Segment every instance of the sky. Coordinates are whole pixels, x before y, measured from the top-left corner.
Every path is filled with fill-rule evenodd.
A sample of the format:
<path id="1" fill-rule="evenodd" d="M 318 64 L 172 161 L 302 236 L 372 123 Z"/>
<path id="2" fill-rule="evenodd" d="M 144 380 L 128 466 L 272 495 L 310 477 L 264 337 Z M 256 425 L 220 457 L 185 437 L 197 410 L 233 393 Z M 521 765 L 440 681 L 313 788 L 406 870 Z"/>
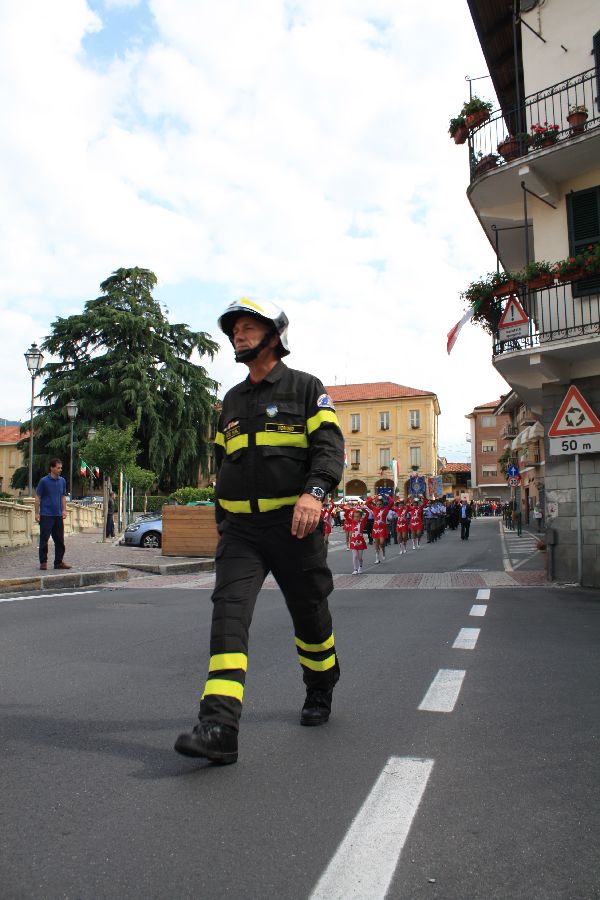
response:
<path id="1" fill-rule="evenodd" d="M 0 160 L 2 192 L 0 258 L 0 418 L 27 420 L 31 386 L 23 354 L 32 341 L 42 342 L 56 317 L 80 313 L 85 302 L 99 295 L 99 284 L 118 267 L 142 266 L 158 275 L 155 296 L 168 306 L 170 319 L 212 334 L 222 347 L 214 362 L 203 361 L 224 392 L 245 376 L 215 321 L 228 303 L 242 295 L 271 301 L 283 308 L 290 319 L 288 365 L 317 375 L 326 384 L 390 381 L 438 394 L 440 451 L 450 461 L 469 460 L 467 413 L 510 389 L 491 365 L 491 338 L 475 325 L 465 326 L 450 357 L 446 352 L 446 335 L 465 310 L 460 294 L 472 280 L 495 269 L 495 257 L 468 202 L 468 152 L 448 138 L 448 122 L 469 95 L 466 78 L 488 75 L 465 0 L 432 0 L 426 5 L 400 0 L 60 0 L 5 0 L 0 6 L 0 79 L 3 115 Z M 475 84 L 478 95 L 496 101 L 489 77 Z"/>

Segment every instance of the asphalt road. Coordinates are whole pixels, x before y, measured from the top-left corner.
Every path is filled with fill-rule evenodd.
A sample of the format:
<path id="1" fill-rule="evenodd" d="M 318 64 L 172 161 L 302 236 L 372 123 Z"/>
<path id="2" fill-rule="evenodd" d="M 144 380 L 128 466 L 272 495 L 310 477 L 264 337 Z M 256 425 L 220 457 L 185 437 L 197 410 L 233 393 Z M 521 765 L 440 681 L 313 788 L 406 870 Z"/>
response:
<path id="1" fill-rule="evenodd" d="M 0 798 L 0 896 L 5 900 L 20 898 L 208 898 L 435 898 L 439 900 L 592 900 L 600 897 L 598 857 L 600 602 L 596 591 L 544 588 L 434 590 L 337 590 L 331 599 L 342 672 L 330 722 L 322 728 L 300 728 L 298 720 L 303 694 L 289 619 L 278 590 L 262 591 L 254 618 L 238 765 L 223 768 L 177 756 L 171 748 L 178 731 L 191 727 L 205 675 L 210 617 L 210 591 L 174 588 L 145 590 L 139 588 L 49 597 L 13 595 L 0 605 L 0 669 L 2 688 Z M 387 561 L 376 571 L 441 571 L 502 566 L 502 548 L 496 523 L 475 522 L 469 543 L 450 533 L 439 543 Z M 335 572 L 349 572 L 349 557 L 335 533 L 329 559 Z M 434 692 L 441 672 L 450 673 L 455 688 Z"/>

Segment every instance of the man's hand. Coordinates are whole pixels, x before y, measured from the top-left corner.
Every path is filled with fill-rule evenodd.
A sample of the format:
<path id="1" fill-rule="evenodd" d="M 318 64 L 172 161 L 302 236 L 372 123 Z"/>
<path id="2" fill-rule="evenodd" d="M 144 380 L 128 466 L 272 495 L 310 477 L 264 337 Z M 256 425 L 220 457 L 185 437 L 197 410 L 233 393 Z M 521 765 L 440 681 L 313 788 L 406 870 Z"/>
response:
<path id="1" fill-rule="evenodd" d="M 322 504 L 318 499 L 309 494 L 303 493 L 299 498 L 294 507 L 291 531 L 292 535 L 301 539 L 310 534 L 317 528 L 321 516 Z"/>
<path id="2" fill-rule="evenodd" d="M 41 513 L 37 512 L 35 514 L 35 521 L 38 523 L 40 523 L 40 514 Z"/>

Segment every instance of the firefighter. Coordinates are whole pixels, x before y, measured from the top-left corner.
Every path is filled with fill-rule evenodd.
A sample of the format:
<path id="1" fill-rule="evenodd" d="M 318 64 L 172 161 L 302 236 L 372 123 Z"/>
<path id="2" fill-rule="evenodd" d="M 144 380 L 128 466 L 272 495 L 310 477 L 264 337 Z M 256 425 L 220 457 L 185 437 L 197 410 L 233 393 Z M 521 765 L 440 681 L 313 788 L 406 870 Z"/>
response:
<path id="1" fill-rule="evenodd" d="M 248 635 L 256 598 L 268 573 L 272 573 L 282 591 L 294 625 L 296 648 L 307 693 L 300 717 L 301 725 L 316 726 L 326 722 L 330 714 L 333 688 L 339 677 L 339 666 L 327 598 L 333 589 L 333 578 L 327 566 L 321 515 L 323 497 L 339 483 L 343 469 L 343 439 L 333 402 L 316 377 L 287 367 L 281 359 L 289 353 L 287 337 L 288 320 L 284 312 L 272 305 L 243 298 L 229 305 L 218 323 L 233 345 L 236 361 L 248 365 L 249 376 L 225 395 L 215 441 L 217 479 L 215 491 L 216 517 L 220 537 L 215 556 L 216 569 L 208 676 L 200 703 L 199 724 L 177 738 L 175 749 L 184 755 L 205 758 L 224 765 L 238 761 L 238 734 L 247 665 Z"/>

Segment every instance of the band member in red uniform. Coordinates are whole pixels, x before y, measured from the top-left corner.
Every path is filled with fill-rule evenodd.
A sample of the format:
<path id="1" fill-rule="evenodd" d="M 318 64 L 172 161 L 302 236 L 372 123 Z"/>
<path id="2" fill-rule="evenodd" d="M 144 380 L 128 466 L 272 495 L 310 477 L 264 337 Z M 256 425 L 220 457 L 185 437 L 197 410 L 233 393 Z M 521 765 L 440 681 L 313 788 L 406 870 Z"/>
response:
<path id="1" fill-rule="evenodd" d="M 352 514 L 355 507 L 350 504 L 346 504 L 343 506 L 344 516 L 344 520 L 343 527 L 345 532 L 346 538 L 346 550 L 350 550 L 349 541 L 353 525 L 352 518 Z"/>
<path id="2" fill-rule="evenodd" d="M 325 500 L 321 513 L 321 518 L 324 524 L 324 542 L 327 546 L 329 536 L 332 530 L 332 526 L 331 522 L 333 514 L 335 510 L 335 505 L 331 499 L 328 504 Z"/>
<path id="3" fill-rule="evenodd" d="M 416 497 L 409 508 L 410 510 L 410 520 L 409 524 L 413 549 L 420 549 L 420 540 L 423 533 L 423 508 L 425 504 L 424 500 L 419 501 Z"/>
<path id="4" fill-rule="evenodd" d="M 388 513 L 393 505 L 393 501 L 392 497 L 386 498 L 386 503 L 384 507 L 382 495 L 379 495 L 375 498 L 368 497 L 365 502 L 367 507 L 372 510 L 374 518 L 372 534 L 375 546 L 375 564 L 381 563 L 381 557 L 385 558 L 385 544 L 388 533 L 386 518 Z"/>
<path id="5" fill-rule="evenodd" d="M 398 541 L 400 545 L 400 555 L 407 553 L 407 545 L 409 530 L 409 521 L 410 514 L 408 511 L 408 507 L 401 501 L 399 501 L 396 506 L 398 516 L 397 523 L 397 531 Z"/>
<path id="6" fill-rule="evenodd" d="M 367 546 L 364 534 L 365 527 L 368 519 L 368 512 L 356 506 L 351 513 L 352 529 L 350 533 L 349 544 L 352 551 L 353 567 L 353 574 L 362 574 L 363 557 L 363 553 Z"/>

